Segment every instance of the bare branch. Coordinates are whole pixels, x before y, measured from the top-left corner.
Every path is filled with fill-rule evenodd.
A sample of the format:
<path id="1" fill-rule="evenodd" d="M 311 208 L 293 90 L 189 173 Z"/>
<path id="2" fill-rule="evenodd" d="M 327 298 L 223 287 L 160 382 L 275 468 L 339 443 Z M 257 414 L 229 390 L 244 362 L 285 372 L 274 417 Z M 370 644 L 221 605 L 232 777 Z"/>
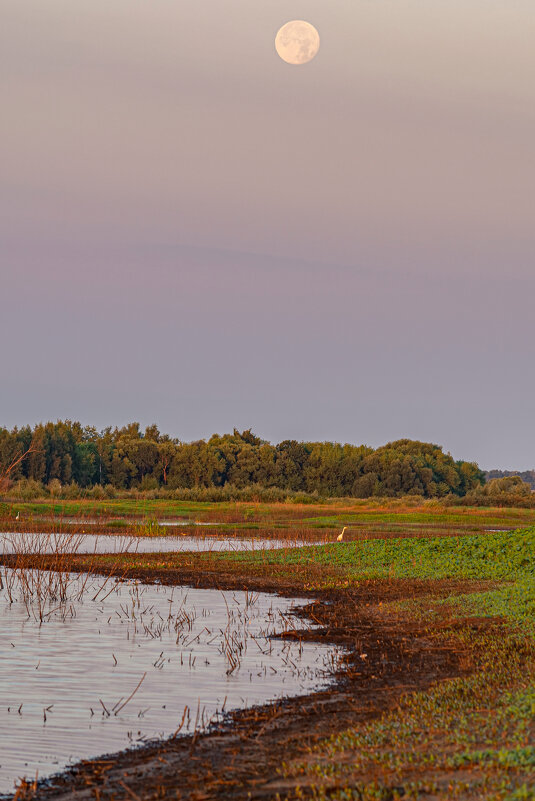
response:
<path id="1" fill-rule="evenodd" d="M 14 458 L 12 462 L 0 473 L 0 489 L 7 483 L 10 474 L 18 464 L 22 462 L 30 453 L 37 452 L 39 449 L 35 447 L 31 446 L 20 456 Z"/>

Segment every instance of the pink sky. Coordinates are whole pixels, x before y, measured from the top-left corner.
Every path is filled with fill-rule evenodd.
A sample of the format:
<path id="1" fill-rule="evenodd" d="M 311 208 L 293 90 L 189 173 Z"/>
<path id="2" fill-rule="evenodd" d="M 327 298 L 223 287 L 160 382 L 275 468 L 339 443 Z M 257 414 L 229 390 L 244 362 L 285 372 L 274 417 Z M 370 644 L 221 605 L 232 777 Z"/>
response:
<path id="1" fill-rule="evenodd" d="M 266 438 L 334 439 L 376 445 L 404 435 L 438 442 L 457 457 L 477 460 L 483 467 L 535 468 L 532 400 L 535 388 L 533 319 L 534 275 L 535 7 L 531 0 L 325 1 L 116 0 L 9 0 L 3 5 L 0 38 L 1 161 L 0 166 L 0 253 L 2 358 L 0 426 L 67 417 L 98 425 L 156 421 L 162 429 L 185 440 L 249 425 Z M 322 45 L 317 59 L 302 68 L 286 65 L 274 54 L 273 37 L 289 18 L 307 18 L 319 29 Z"/>

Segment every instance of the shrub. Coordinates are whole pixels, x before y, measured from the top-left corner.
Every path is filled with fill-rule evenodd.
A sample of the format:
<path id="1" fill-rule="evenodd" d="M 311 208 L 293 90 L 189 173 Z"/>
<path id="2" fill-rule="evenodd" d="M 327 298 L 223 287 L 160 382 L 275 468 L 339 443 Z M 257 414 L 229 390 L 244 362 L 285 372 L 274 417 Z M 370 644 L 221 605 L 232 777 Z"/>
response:
<path id="1" fill-rule="evenodd" d="M 47 484 L 48 491 L 51 497 L 54 497 L 59 495 L 62 489 L 62 485 L 58 478 L 54 478 Z"/>
<path id="2" fill-rule="evenodd" d="M 69 484 L 64 486 L 61 491 L 60 496 L 63 499 L 72 500 L 84 497 L 86 492 L 80 488 L 76 482 L 72 482 Z"/>
<path id="3" fill-rule="evenodd" d="M 448 499 L 449 503 L 477 506 L 514 507 L 535 508 L 535 494 L 528 483 L 523 481 L 520 476 L 508 476 L 502 478 L 492 479 L 485 484 L 468 492 L 464 498 L 452 497 Z"/>
<path id="4" fill-rule="evenodd" d="M 48 495 L 42 483 L 33 479 L 24 479 L 19 480 L 14 484 L 9 493 L 11 497 L 25 501 L 29 501 L 44 498 Z"/>
<path id="5" fill-rule="evenodd" d="M 86 491 L 86 497 L 97 500 L 103 500 L 108 497 L 104 487 L 100 485 L 95 485 L 90 489 Z"/>

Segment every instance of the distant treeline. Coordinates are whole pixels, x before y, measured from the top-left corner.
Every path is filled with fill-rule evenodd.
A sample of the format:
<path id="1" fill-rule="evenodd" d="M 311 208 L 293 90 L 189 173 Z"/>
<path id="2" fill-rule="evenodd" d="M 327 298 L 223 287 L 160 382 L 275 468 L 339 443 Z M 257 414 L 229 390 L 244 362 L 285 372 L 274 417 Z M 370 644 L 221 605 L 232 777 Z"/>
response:
<path id="1" fill-rule="evenodd" d="M 10 430 L 0 428 L 0 472 L 27 450 L 27 455 L 9 474 L 10 485 L 33 482 L 59 490 L 59 485 L 84 488 L 101 487 L 117 490 L 171 490 L 233 487 L 239 490 L 250 487 L 275 488 L 292 493 L 306 493 L 326 497 L 397 497 L 409 494 L 426 498 L 437 498 L 451 495 L 462 496 L 484 483 L 484 476 L 475 463 L 455 461 L 437 445 L 404 439 L 376 448 L 328 442 L 302 442 L 287 440 L 275 445 L 261 439 L 247 429 L 186 444 L 161 433 L 155 424 L 142 431 L 138 423 L 101 431 L 68 420 Z"/>
<path id="2" fill-rule="evenodd" d="M 529 484 L 532 490 L 535 491 L 535 470 L 519 471 L 512 471 L 492 470 L 486 472 L 485 475 L 487 481 L 494 480 L 492 479 L 507 478 L 517 476 L 521 478 L 525 483 Z"/>

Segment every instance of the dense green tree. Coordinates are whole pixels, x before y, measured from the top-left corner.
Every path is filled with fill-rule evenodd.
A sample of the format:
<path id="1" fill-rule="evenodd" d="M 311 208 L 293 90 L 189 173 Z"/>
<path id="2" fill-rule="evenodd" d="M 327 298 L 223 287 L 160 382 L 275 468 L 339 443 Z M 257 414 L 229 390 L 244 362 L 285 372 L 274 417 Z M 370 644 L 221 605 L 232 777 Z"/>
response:
<path id="1" fill-rule="evenodd" d="M 428 498 L 450 495 L 465 496 L 484 484 L 484 476 L 475 463 L 455 461 L 437 445 L 405 439 L 392 442 L 374 450 L 368 447 L 328 442 L 302 442 L 287 440 L 275 445 L 261 439 L 249 429 L 222 435 L 215 434 L 207 441 L 184 443 L 161 434 L 156 425 L 148 425 L 143 432 L 138 423 L 99 432 L 94 427 L 83 427 L 79 422 L 67 420 L 10 430 L 0 427 L 0 471 L 31 447 L 31 452 L 15 468 L 9 480 L 29 479 L 56 488 L 71 484 L 84 488 L 109 484 L 118 489 L 145 488 L 206 488 L 230 485 L 240 489 L 255 485 L 292 492 L 305 492 L 332 497 L 352 495 L 356 497 L 418 495 Z M 512 482 L 505 494 L 518 494 L 517 482 Z"/>
<path id="2" fill-rule="evenodd" d="M 301 443 L 295 440 L 286 440 L 276 445 L 276 482 L 277 486 L 294 491 L 302 491 L 306 490 L 306 479 L 305 474 L 306 468 L 310 455 L 310 447 L 304 443 Z"/>
<path id="3" fill-rule="evenodd" d="M 373 451 L 365 446 L 342 445 L 338 443 L 324 442 L 320 443 L 308 443 L 309 457 L 304 468 L 307 491 L 336 496 L 351 495 L 354 483 L 362 473 L 364 458 Z"/>
<path id="4" fill-rule="evenodd" d="M 221 477 L 225 467 L 224 463 L 215 450 L 210 447 L 205 441 L 201 440 L 196 442 L 179 445 L 170 466 L 168 480 L 168 487 L 173 488 L 185 488 L 221 486 Z"/>

